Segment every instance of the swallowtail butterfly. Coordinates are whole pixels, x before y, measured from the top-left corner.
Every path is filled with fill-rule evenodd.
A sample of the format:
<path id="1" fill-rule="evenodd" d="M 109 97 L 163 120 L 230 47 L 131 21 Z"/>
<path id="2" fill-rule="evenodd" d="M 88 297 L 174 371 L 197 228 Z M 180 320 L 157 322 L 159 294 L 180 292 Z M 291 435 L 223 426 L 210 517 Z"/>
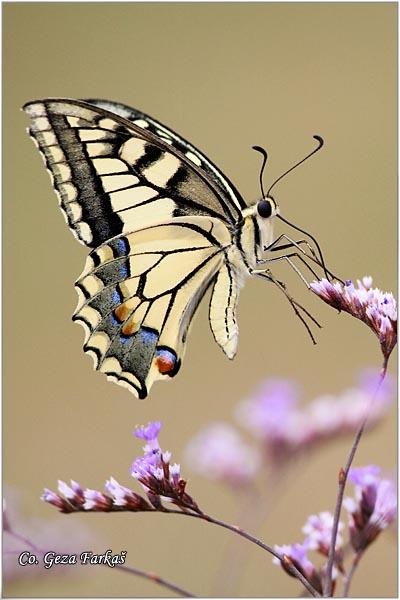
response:
<path id="1" fill-rule="evenodd" d="M 72 319 L 83 325 L 86 333 L 84 350 L 93 357 L 97 369 L 141 398 L 146 398 L 154 381 L 175 376 L 180 369 L 188 332 L 195 310 L 208 288 L 212 287 L 209 315 L 210 326 L 216 342 L 231 360 L 235 355 L 238 341 L 236 314 L 239 291 L 246 277 L 260 271 L 266 249 L 273 241 L 273 223 L 279 208 L 269 195 L 251 206 L 247 205 L 234 186 L 213 163 L 188 142 L 154 119 L 137 110 L 115 102 L 95 100 L 46 99 L 27 103 L 23 108 L 31 120 L 29 132 L 43 156 L 68 225 L 77 239 L 91 249 L 83 272 L 75 284 L 80 299 Z"/>

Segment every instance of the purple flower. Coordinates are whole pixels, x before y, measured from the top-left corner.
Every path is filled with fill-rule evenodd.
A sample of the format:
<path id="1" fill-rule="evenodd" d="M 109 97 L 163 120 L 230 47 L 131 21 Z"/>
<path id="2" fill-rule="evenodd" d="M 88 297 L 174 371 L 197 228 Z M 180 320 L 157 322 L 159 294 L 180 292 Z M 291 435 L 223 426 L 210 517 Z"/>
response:
<path id="1" fill-rule="evenodd" d="M 372 288 L 372 277 L 364 277 L 361 281 L 357 279 L 357 288 L 349 279 L 344 286 L 337 282 L 333 284 L 326 279 L 321 279 L 310 284 L 312 291 L 326 302 L 340 311 L 344 311 L 366 323 L 378 337 L 386 364 L 393 349 L 397 342 L 397 306 L 396 301 L 391 293 L 385 293 L 377 288 Z"/>
<path id="2" fill-rule="evenodd" d="M 85 500 L 84 505 L 84 509 L 88 511 L 107 511 L 111 509 L 113 503 L 110 497 L 96 490 L 86 489 L 84 492 L 84 496 Z"/>
<path id="3" fill-rule="evenodd" d="M 59 492 L 65 496 L 70 503 L 74 506 L 81 506 L 84 502 L 84 493 L 82 489 L 79 484 L 75 481 L 71 479 L 71 486 L 68 486 L 64 481 L 60 480 L 58 482 L 58 488 Z"/>
<path id="4" fill-rule="evenodd" d="M 253 433 L 262 437 L 266 435 L 279 435 L 279 431 L 283 428 L 285 419 L 290 415 L 295 408 L 298 401 L 298 391 L 296 386 L 290 381 L 277 379 L 269 379 L 264 382 L 256 394 L 256 395 L 240 404 L 237 412 L 238 420 L 243 422 Z"/>
<path id="5" fill-rule="evenodd" d="M 137 438 L 146 440 L 147 441 L 151 441 L 156 440 L 161 429 L 161 422 L 151 422 L 146 426 L 139 426 L 135 429 L 134 434 Z"/>
<path id="6" fill-rule="evenodd" d="M 197 503 L 185 492 L 186 482 L 180 475 L 180 466 L 176 463 L 170 466 L 171 453 L 162 451 L 158 443 L 157 437 L 161 427 L 161 423 L 157 422 L 144 427 L 137 428 L 135 435 L 140 439 L 145 439 L 148 443 L 144 448 L 144 455 L 136 459 L 132 464 L 131 475 L 140 482 L 147 495 L 146 499 L 118 483 L 116 479 L 112 477 L 105 483 L 106 493 L 91 489 L 82 490 L 79 484 L 72 480 L 70 486 L 59 480 L 59 495 L 46 488 L 42 499 L 58 508 L 63 512 L 88 511 L 100 511 L 105 512 L 125 510 L 132 511 L 166 510 L 162 502 L 171 502 L 183 510 L 201 513 Z"/>
<path id="7" fill-rule="evenodd" d="M 128 488 L 123 486 L 117 482 L 115 478 L 111 477 L 106 481 L 105 486 L 106 490 L 112 497 L 114 506 L 126 507 L 129 510 L 148 510 L 149 507 L 146 501 L 139 495 Z"/>
<path id="8" fill-rule="evenodd" d="M 170 475 L 174 484 L 177 485 L 178 485 L 180 478 L 180 465 L 176 463 L 174 463 L 174 464 L 170 466 Z"/>
<path id="9" fill-rule="evenodd" d="M 322 441 L 341 435 L 352 434 L 368 414 L 368 427 L 371 427 L 381 419 L 393 397 L 393 386 L 389 378 L 381 387 L 372 404 L 371 399 L 376 390 L 378 375 L 376 371 L 369 370 L 362 373 L 360 385 L 346 390 L 337 395 L 326 394 L 300 407 L 297 402 L 296 389 L 289 381 L 284 386 L 282 381 L 273 380 L 265 383 L 260 392 L 252 398 L 241 403 L 236 413 L 239 422 L 245 426 L 257 437 L 261 438 L 270 458 L 277 467 L 296 453 L 310 449 Z"/>
<path id="10" fill-rule="evenodd" d="M 381 470 L 378 466 L 374 465 L 370 465 L 368 466 L 355 468 L 351 468 L 349 472 L 348 478 L 353 484 L 362 488 L 370 485 L 374 485 L 377 483 L 379 474 L 380 474 Z"/>
<path id="11" fill-rule="evenodd" d="M 290 562 L 298 569 L 314 588 L 318 592 L 322 595 L 323 585 L 325 579 L 326 563 L 318 570 L 308 557 L 308 552 L 314 550 L 318 551 L 325 556 L 329 555 L 330 540 L 332 531 L 333 519 L 332 515 L 326 511 L 317 516 L 313 515 L 309 517 L 303 529 L 306 536 L 302 544 L 298 543 L 290 545 L 278 546 L 274 546 L 274 550 L 279 554 L 281 558 L 274 558 L 273 563 L 277 565 L 281 565 L 288 574 L 292 575 L 290 568 Z M 338 544 L 336 547 L 337 552 L 335 558 L 335 563 L 343 573 L 342 562 L 343 558 L 342 554 L 338 546 L 342 544 L 341 536 L 338 536 Z M 332 573 L 332 579 L 335 582 L 339 570 L 334 566 Z M 342 529 L 343 525 L 341 523 L 339 529 Z"/>
<path id="12" fill-rule="evenodd" d="M 153 451 L 159 449 L 158 436 L 161 429 L 161 422 L 151 422 L 146 426 L 135 427 L 134 435 L 139 439 L 144 439 L 147 443 L 144 448 L 144 452 L 148 453 Z"/>
<path id="13" fill-rule="evenodd" d="M 311 515 L 302 529 L 302 532 L 307 536 L 306 538 L 309 549 L 314 549 L 328 557 L 331 541 L 333 522 L 333 515 L 329 512 L 322 512 L 317 515 Z M 336 540 L 336 553 L 340 550 L 343 544 L 343 540 L 340 534 L 344 526 L 342 522 L 339 522 L 338 532 Z"/>
<path id="14" fill-rule="evenodd" d="M 380 469 L 373 464 L 366 467 L 349 469 L 349 479 L 355 486 L 355 497 L 344 499 L 344 505 L 348 512 L 351 543 L 356 551 L 363 550 L 374 541 L 381 531 L 388 527 L 396 517 L 397 509 L 397 499 L 395 486 L 392 480 L 380 479 Z"/>
<path id="15" fill-rule="evenodd" d="M 281 560 L 275 557 L 273 559 L 273 563 L 281 566 L 289 575 L 293 576 L 289 568 L 288 564 L 292 563 L 318 592 L 322 594 L 322 579 L 312 562 L 308 558 L 307 553 L 309 549 L 308 541 L 306 540 L 301 544 L 296 543 L 291 545 L 285 545 L 281 546 L 275 545 L 274 550 L 281 556 Z"/>
<path id="16" fill-rule="evenodd" d="M 328 437 L 354 432 L 368 414 L 368 427 L 371 427 L 381 419 L 387 410 L 390 402 L 393 398 L 393 386 L 390 378 L 380 389 L 372 404 L 371 399 L 376 390 L 378 375 L 375 370 L 364 370 L 360 376 L 360 384 L 356 387 L 350 388 L 336 396 L 328 394 L 317 398 L 308 405 L 305 410 L 306 419 L 311 433 L 311 440 L 316 441 Z"/>
<path id="17" fill-rule="evenodd" d="M 176 463 L 170 467 L 171 452 L 163 451 L 159 445 L 157 437 L 161 428 L 161 423 L 157 422 L 151 423 L 146 427 L 137 429 L 135 435 L 141 439 L 145 439 L 148 443 L 144 448 L 144 456 L 136 458 L 131 467 L 131 473 L 134 478 L 138 480 L 147 494 L 150 501 L 157 510 L 162 509 L 161 497 L 164 501 L 172 502 L 180 506 L 199 513 L 199 508 L 192 498 L 185 492 L 186 482 L 180 476 L 180 466 Z"/>
<path id="18" fill-rule="evenodd" d="M 295 565 L 302 573 L 305 577 L 310 578 L 315 571 L 315 567 L 308 558 L 307 553 L 309 548 L 307 543 L 300 544 L 296 543 L 291 545 L 275 545 L 274 550 L 281 556 L 281 560 L 275 557 L 273 559 L 273 564 L 282 565 L 282 559 L 284 555 L 291 559 Z"/>
<path id="19" fill-rule="evenodd" d="M 136 458 L 132 464 L 131 469 L 131 474 L 134 478 L 139 480 L 145 478 L 149 476 L 154 476 L 155 471 L 161 466 L 162 462 L 161 450 L 155 450 L 150 453 L 148 453 L 141 457 Z"/>
<path id="20" fill-rule="evenodd" d="M 255 449 L 244 442 L 235 428 L 223 422 L 216 422 L 209 425 L 199 432 L 189 443 L 186 449 L 186 455 L 187 461 L 194 470 L 211 479 L 224 481 L 233 486 L 246 486 L 255 476 L 260 466 L 261 461 L 259 453 Z"/>
<path id="21" fill-rule="evenodd" d="M 68 513 L 74 511 L 73 505 L 67 500 L 58 494 L 47 488 L 45 488 L 43 494 L 40 498 L 45 502 L 51 504 L 57 508 L 62 512 Z"/>
<path id="22" fill-rule="evenodd" d="M 386 405 L 394 398 L 396 389 L 394 378 L 387 374 L 383 380 L 380 373 L 374 368 L 365 368 L 360 373 L 358 377 L 357 386 L 359 390 L 363 392 L 371 398 L 374 395 L 381 404 Z"/>
<path id="23" fill-rule="evenodd" d="M 243 401 L 237 406 L 236 417 L 239 423 L 249 429 L 253 435 L 263 440 L 269 448 L 272 457 L 279 462 L 285 457 L 285 449 L 287 445 L 289 429 L 293 436 L 302 431 L 298 421 L 302 414 L 297 410 L 298 394 L 297 388 L 292 382 L 278 379 L 271 379 L 265 381 L 256 394 L 249 399 Z"/>

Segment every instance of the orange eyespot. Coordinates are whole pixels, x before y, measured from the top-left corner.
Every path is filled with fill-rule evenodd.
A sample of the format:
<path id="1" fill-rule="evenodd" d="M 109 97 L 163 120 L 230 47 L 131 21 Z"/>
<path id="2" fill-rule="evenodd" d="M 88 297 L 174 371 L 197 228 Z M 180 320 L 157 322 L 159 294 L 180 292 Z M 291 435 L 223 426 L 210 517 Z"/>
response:
<path id="1" fill-rule="evenodd" d="M 174 375 L 176 371 L 175 371 L 177 364 L 177 359 L 174 353 L 167 349 L 157 349 L 156 364 L 158 369 L 161 374 L 167 374 Z"/>
<path id="2" fill-rule="evenodd" d="M 121 304 L 114 310 L 114 314 L 117 319 L 121 322 L 125 321 L 129 315 L 131 311 L 125 303 L 122 304 Z"/>

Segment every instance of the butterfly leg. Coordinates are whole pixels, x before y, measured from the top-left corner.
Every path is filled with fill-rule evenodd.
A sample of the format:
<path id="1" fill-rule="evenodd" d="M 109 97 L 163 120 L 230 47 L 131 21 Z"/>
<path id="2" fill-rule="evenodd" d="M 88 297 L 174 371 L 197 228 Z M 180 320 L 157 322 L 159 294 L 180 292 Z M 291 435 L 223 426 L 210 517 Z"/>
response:
<path id="1" fill-rule="evenodd" d="M 320 262 L 314 249 L 311 245 L 307 240 L 303 239 L 296 241 L 291 238 L 285 234 L 281 234 L 268 246 L 264 247 L 264 251 L 275 251 L 287 249 L 294 247 L 298 248 L 301 252 L 307 256 L 310 256 L 302 249 L 301 245 L 305 244 L 310 251 L 314 259 L 318 262 Z M 277 245 L 281 240 L 285 240 L 289 243 L 283 245 L 277 246 Z"/>
<path id="2" fill-rule="evenodd" d="M 324 269 L 326 275 L 328 275 L 333 278 L 342 281 L 337 277 L 322 264 L 317 254 L 314 249 L 311 245 L 307 240 L 303 239 L 296 241 L 291 238 L 286 234 L 280 234 L 270 245 L 265 247 L 263 251 L 268 251 L 275 252 L 288 249 L 295 247 L 306 257 L 311 260 L 319 266 Z M 311 256 L 300 246 L 306 245 L 311 254 Z M 289 243 L 278 245 L 276 245 L 282 240 L 285 240 Z"/>
<path id="3" fill-rule="evenodd" d="M 296 252 L 291 253 L 283 255 L 276 257 L 259 260 L 257 262 L 258 265 L 274 262 L 281 260 L 286 260 L 292 268 L 302 280 L 309 289 L 311 287 L 299 269 L 294 263 L 291 259 L 297 257 L 308 269 L 317 280 L 321 279 L 316 272 L 312 269 L 303 256 Z"/>
<path id="4" fill-rule="evenodd" d="M 273 283 L 285 296 L 289 302 L 293 309 L 296 315 L 304 325 L 314 345 L 317 344 L 309 326 L 304 318 L 299 311 L 303 311 L 314 323 L 317 327 L 321 328 L 321 326 L 315 318 L 300 304 L 287 292 L 285 284 L 275 278 L 269 269 L 263 271 L 252 271 L 252 274 L 262 278 L 264 278 Z"/>

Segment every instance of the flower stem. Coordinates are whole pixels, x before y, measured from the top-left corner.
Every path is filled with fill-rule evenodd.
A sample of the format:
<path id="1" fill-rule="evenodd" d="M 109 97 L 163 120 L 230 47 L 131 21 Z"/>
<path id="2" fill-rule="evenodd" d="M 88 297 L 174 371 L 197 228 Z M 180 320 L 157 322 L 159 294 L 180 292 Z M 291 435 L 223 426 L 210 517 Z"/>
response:
<path id="1" fill-rule="evenodd" d="M 363 551 L 358 551 L 355 555 L 349 572 L 346 577 L 345 582 L 345 584 L 343 592 L 343 598 L 347 598 L 349 594 L 349 591 L 353 576 L 356 569 L 359 563 L 359 562 L 363 555 Z"/>
<path id="2" fill-rule="evenodd" d="M 154 573 L 150 572 L 146 572 L 139 569 L 124 565 L 115 565 L 114 568 L 147 579 L 174 592 L 178 595 L 184 597 L 188 597 L 193 598 L 197 597 L 192 594 L 172 583 Z"/>
<path id="3" fill-rule="evenodd" d="M 152 572 L 146 572 L 133 567 L 131 567 L 124 565 L 114 565 L 114 568 L 136 575 L 151 581 L 170 590 L 183 597 L 190 597 L 192 598 L 197 597 L 192 594 Z M 21 542 L 39 554 L 43 554 L 47 553 L 27 538 L 19 534 L 10 528 L 7 532 L 17 540 Z M 20 554 L 20 550 L 13 551 L 11 552 L 16 554 Z"/>
<path id="4" fill-rule="evenodd" d="M 276 552 L 273 548 L 239 527 L 235 525 L 232 525 L 203 513 L 199 514 L 195 513 L 183 512 L 179 510 L 167 510 L 163 511 L 168 514 L 175 514 L 188 516 L 200 519 L 227 529 L 243 537 L 268 552 L 281 561 L 282 560 L 282 556 Z M 285 567 L 289 570 L 294 577 L 298 579 L 313 597 L 321 597 L 317 590 L 313 587 L 296 567 L 293 563 L 285 563 Z"/>
<path id="5" fill-rule="evenodd" d="M 243 569 L 248 557 L 247 552 L 249 547 L 240 543 L 234 536 L 230 536 L 227 545 L 224 550 L 222 558 L 216 571 L 216 575 L 213 582 L 212 595 L 218 598 L 226 596 L 231 597 L 239 585 L 243 575 Z M 266 513 L 264 503 L 260 501 L 260 492 L 252 486 L 245 490 L 241 490 L 243 496 L 240 498 L 241 502 L 238 508 L 236 522 L 243 522 L 247 529 L 250 524 L 253 530 L 257 530 L 263 519 Z M 271 489 L 266 486 L 266 489 Z"/>
<path id="6" fill-rule="evenodd" d="M 37 546 L 27 538 L 19 534 L 12 529 L 9 529 L 8 532 L 13 538 L 21 542 L 31 549 L 35 552 L 39 553 L 44 552 Z"/>
<path id="7" fill-rule="evenodd" d="M 340 516 L 345 488 L 349 471 L 351 466 L 366 425 L 371 407 L 382 384 L 387 372 L 387 361 L 385 359 L 376 388 L 373 394 L 364 418 L 354 438 L 346 463 L 345 467 L 340 469 L 339 474 L 339 483 L 333 522 L 332 533 L 323 592 L 324 597 L 332 597 L 332 572 L 335 559 L 335 550 Z"/>

